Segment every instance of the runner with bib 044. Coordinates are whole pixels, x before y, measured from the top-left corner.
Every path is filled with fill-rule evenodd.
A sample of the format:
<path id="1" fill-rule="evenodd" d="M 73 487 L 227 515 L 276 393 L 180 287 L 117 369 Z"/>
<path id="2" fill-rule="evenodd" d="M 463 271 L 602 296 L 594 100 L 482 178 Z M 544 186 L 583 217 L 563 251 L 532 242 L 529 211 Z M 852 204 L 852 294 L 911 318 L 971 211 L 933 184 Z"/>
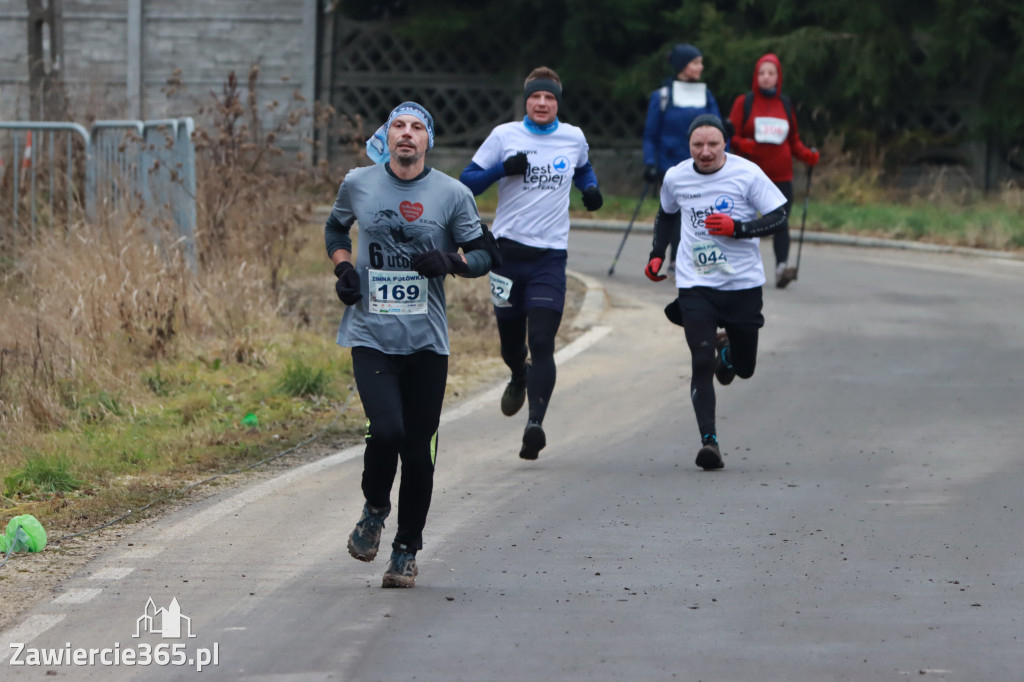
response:
<path id="1" fill-rule="evenodd" d="M 688 135 L 692 158 L 673 167 L 665 175 L 655 227 L 654 245 L 644 274 L 655 282 L 666 278 L 660 273 L 673 229 L 681 225 L 675 273 L 678 298 L 665 310 L 670 320 L 683 326 L 691 357 L 691 399 L 702 440 L 695 464 L 706 470 L 722 469 L 724 464 L 717 436 L 714 377 L 723 385 L 731 383 L 734 377 L 751 378 L 755 369 L 759 329 L 764 325 L 762 292 L 765 276 L 759 248 L 759 237 L 770 235 L 785 224 L 785 197 L 755 164 L 725 151 L 725 128 L 718 116 L 701 115 L 692 122 Z M 724 327 L 725 334 L 717 334 L 718 327 Z"/>

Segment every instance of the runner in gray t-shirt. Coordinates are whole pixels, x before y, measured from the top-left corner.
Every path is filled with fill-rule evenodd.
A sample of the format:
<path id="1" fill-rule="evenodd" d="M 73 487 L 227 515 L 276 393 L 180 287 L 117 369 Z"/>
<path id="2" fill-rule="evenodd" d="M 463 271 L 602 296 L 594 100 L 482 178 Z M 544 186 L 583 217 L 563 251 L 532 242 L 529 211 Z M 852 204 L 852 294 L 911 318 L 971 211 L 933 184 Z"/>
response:
<path id="1" fill-rule="evenodd" d="M 403 466 L 398 505 L 398 526 L 383 583 L 383 587 L 413 587 L 417 571 L 414 554 L 422 547 L 422 534 L 431 498 L 438 429 L 447 376 L 449 348 L 444 281 L 447 274 L 477 277 L 486 274 L 498 256 L 497 246 L 480 219 L 471 192 L 459 182 L 425 165 L 425 152 L 433 146 L 433 119 L 422 106 L 410 101 L 397 106 L 367 147 L 382 163 L 349 171 L 339 189 L 336 202 L 325 226 L 325 244 L 337 275 L 336 292 L 346 307 L 337 337 L 338 344 L 352 349 L 353 373 L 368 422 L 362 488 L 366 501 L 361 519 L 349 537 L 348 548 L 354 558 L 371 562 L 377 553 L 400 457 Z M 352 242 L 348 232 L 356 221 L 359 225 L 357 266 L 351 263 Z"/>

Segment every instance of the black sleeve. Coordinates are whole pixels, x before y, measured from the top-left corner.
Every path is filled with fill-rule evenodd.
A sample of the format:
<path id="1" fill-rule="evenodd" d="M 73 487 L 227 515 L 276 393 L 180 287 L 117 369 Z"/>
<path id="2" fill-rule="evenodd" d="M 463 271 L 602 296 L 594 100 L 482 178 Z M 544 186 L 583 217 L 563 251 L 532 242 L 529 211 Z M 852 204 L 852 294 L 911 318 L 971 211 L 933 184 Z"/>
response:
<path id="1" fill-rule="evenodd" d="M 670 214 L 665 212 L 663 208 L 659 207 L 658 213 L 655 219 L 652 249 L 649 257 L 652 258 L 658 257 L 664 259 L 674 231 L 680 225 L 681 215 L 679 211 Z"/>
<path id="2" fill-rule="evenodd" d="M 467 277 L 479 277 L 490 271 L 488 270 L 501 266 L 501 253 L 496 241 L 486 224 L 481 222 L 482 235 L 465 243 L 459 243 L 466 257 L 470 270 Z"/>
<path id="3" fill-rule="evenodd" d="M 472 278 L 479 277 L 489 272 L 492 266 L 491 256 L 481 242 L 481 238 L 477 238 L 459 246 L 462 247 L 469 270 L 464 276 Z"/>
<path id="4" fill-rule="evenodd" d="M 777 232 L 786 225 L 787 211 L 786 213 L 785 204 L 771 212 L 766 214 L 759 218 L 751 221 L 740 222 L 736 224 L 734 235 L 735 238 L 751 238 L 768 236 Z"/>
<path id="5" fill-rule="evenodd" d="M 353 222 L 352 220 L 348 225 L 344 225 L 333 213 L 327 219 L 325 226 L 325 236 L 326 248 L 329 256 L 335 251 L 340 248 L 352 252 L 352 241 L 349 233 Z"/>
<path id="6" fill-rule="evenodd" d="M 352 252 L 352 241 L 350 235 L 350 231 L 356 220 L 348 193 L 348 185 L 343 181 L 339 186 L 337 196 L 331 212 L 326 221 L 324 230 L 326 250 L 329 258 L 337 249 L 343 249 Z"/>

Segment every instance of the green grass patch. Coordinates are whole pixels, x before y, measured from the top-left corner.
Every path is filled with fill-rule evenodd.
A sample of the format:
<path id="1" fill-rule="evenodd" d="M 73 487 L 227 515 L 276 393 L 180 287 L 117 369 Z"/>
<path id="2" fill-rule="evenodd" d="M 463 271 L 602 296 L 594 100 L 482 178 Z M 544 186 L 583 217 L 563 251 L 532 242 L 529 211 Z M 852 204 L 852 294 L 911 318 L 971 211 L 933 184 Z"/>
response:
<path id="1" fill-rule="evenodd" d="M 71 460 L 67 456 L 37 454 L 26 457 L 25 464 L 4 477 L 4 496 L 11 498 L 17 495 L 24 496 L 75 491 L 84 484 L 73 472 Z"/>
<path id="2" fill-rule="evenodd" d="M 156 363 L 152 370 L 142 372 L 141 378 L 147 388 L 153 393 L 158 396 L 168 396 L 172 389 L 171 382 L 162 373 L 160 363 Z"/>
<path id="3" fill-rule="evenodd" d="M 920 201 L 907 204 L 844 204 L 810 201 L 808 209 L 807 228 L 811 230 L 919 241 L 1001 250 L 1024 248 L 1024 217 L 1014 208 L 996 204 L 944 205 Z M 799 226 L 802 215 L 802 206 L 797 206 L 790 221 L 792 227 Z"/>
<path id="4" fill-rule="evenodd" d="M 79 417 L 83 422 L 90 423 L 100 422 L 110 418 L 122 417 L 125 413 L 120 400 L 105 391 L 101 391 L 93 395 L 87 395 L 78 400 L 75 405 Z"/>
<path id="5" fill-rule="evenodd" d="M 244 362 L 211 360 L 209 354 L 199 353 L 192 358 L 166 359 L 138 373 L 138 381 L 115 394 L 96 390 L 74 400 L 70 418 L 64 426 L 35 434 L 29 442 L 6 449 L 9 453 L 0 457 L 0 473 L 5 474 L 5 496 L 15 503 L 50 490 L 75 490 L 84 485 L 96 490 L 116 489 L 126 480 L 189 477 L 253 461 L 300 440 L 331 422 L 351 396 L 347 386 L 352 384 L 350 353 L 334 345 L 332 337 L 309 332 L 296 332 L 267 342 L 259 352 L 268 359 L 264 366 Z M 346 409 L 333 434 L 357 433 L 364 420 Z M 61 472 L 75 471 L 73 487 L 60 488 Z M 243 421 L 252 413 L 259 423 L 255 427 Z M 27 464 L 18 468 L 15 458 L 20 451 Z"/>
<path id="6" fill-rule="evenodd" d="M 293 397 L 326 396 L 330 393 L 331 386 L 330 377 L 326 369 L 313 367 L 300 360 L 288 362 L 278 384 L 279 390 L 285 394 Z"/>

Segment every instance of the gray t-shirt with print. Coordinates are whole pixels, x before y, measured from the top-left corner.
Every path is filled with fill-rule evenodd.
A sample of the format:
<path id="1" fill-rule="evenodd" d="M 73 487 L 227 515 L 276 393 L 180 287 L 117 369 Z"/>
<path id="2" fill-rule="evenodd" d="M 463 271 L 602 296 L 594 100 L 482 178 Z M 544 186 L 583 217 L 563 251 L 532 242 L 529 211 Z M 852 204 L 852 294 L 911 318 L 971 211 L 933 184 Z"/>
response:
<path id="1" fill-rule="evenodd" d="M 352 169 L 341 183 L 325 234 L 328 255 L 338 248 L 347 248 L 349 229 L 358 222 L 358 249 L 354 265 L 359 275 L 363 298 L 356 304 L 345 309 L 336 341 L 342 347 L 365 346 L 390 354 L 401 355 L 427 350 L 443 355 L 450 355 L 443 276 L 426 279 L 411 270 L 410 261 L 413 256 L 435 248 L 450 252 L 482 235 L 477 207 L 470 190 L 460 182 L 434 169 L 428 168 L 414 180 L 405 181 L 394 176 L 384 164 Z"/>

